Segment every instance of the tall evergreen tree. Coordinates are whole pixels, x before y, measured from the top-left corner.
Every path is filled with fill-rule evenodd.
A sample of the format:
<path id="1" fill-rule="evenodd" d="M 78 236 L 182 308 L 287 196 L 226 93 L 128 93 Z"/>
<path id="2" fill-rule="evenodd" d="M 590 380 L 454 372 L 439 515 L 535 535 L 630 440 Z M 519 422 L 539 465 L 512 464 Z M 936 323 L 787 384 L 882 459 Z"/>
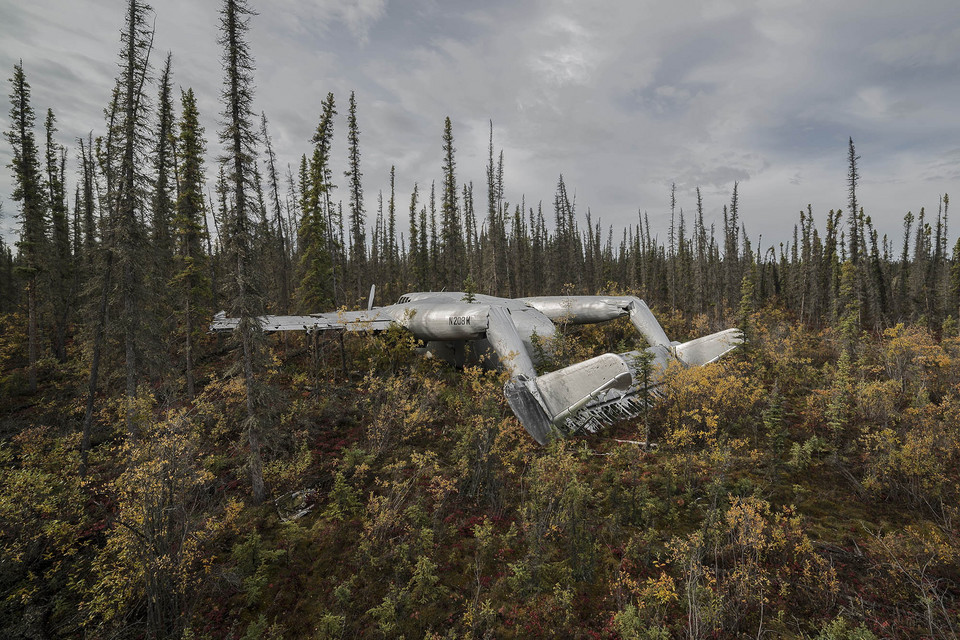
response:
<path id="1" fill-rule="evenodd" d="M 490 241 L 489 256 L 484 256 L 484 270 L 482 281 L 489 291 L 495 294 L 499 291 L 498 257 L 503 250 L 498 224 L 499 220 L 498 216 L 500 201 L 494 163 L 493 126 L 491 119 L 488 152 L 488 162 L 486 168 L 488 208 L 487 213 L 487 231 Z"/>
<path id="2" fill-rule="evenodd" d="M 676 261 L 677 249 L 676 212 L 676 185 L 672 182 L 670 196 L 670 224 L 668 232 L 668 283 L 671 293 L 671 306 L 676 308 L 676 300 L 677 260 Z"/>
<path id="3" fill-rule="evenodd" d="M 176 130 L 171 83 L 171 72 L 172 54 L 168 53 L 159 81 L 159 92 L 157 108 L 158 119 L 153 150 L 154 183 L 151 212 L 151 242 L 156 264 L 155 282 L 158 294 L 162 294 L 171 275 L 173 255 L 173 240 L 170 227 L 176 203 L 175 191 L 175 146 Z"/>
<path id="4" fill-rule="evenodd" d="M 695 226 L 695 261 L 697 266 L 695 272 L 695 287 L 698 313 L 706 313 L 707 293 L 707 248 L 706 233 L 703 216 L 703 203 L 701 191 L 698 186 L 696 190 L 697 200 L 697 214 Z"/>
<path id="5" fill-rule="evenodd" d="M 70 243 L 70 234 L 65 184 L 65 172 L 66 150 L 59 144 L 54 141 L 54 134 L 57 130 L 55 124 L 56 120 L 52 109 L 48 109 L 45 122 L 46 144 L 46 168 L 47 198 L 50 216 L 51 230 L 47 277 L 48 297 L 52 314 L 52 344 L 54 356 L 62 363 L 67 361 L 66 346 L 67 326 L 70 312 L 73 307 L 73 258 Z"/>
<path id="6" fill-rule="evenodd" d="M 266 310 L 254 263 L 254 245 L 255 203 L 251 197 L 256 141 L 252 106 L 253 94 L 253 62 L 246 39 L 250 17 L 253 13 L 245 0 L 224 0 L 220 13 L 221 34 L 218 42 L 223 48 L 222 61 L 225 73 L 221 97 L 223 105 L 220 139 L 226 150 L 220 160 L 226 165 L 227 177 L 233 197 L 233 206 L 225 236 L 228 260 L 233 272 L 232 285 L 231 315 L 239 319 L 237 330 L 242 349 L 241 355 L 246 397 L 246 429 L 250 452 L 250 468 L 253 499 L 258 505 L 266 496 L 262 469 L 260 412 L 263 392 L 257 378 L 263 363 L 264 335 L 258 319 Z"/>
<path id="7" fill-rule="evenodd" d="M 209 300 L 210 286 L 203 244 L 206 233 L 202 222 L 206 216 L 203 193 L 205 179 L 203 164 L 205 144 L 195 98 L 191 88 L 181 94 L 182 114 L 178 135 L 180 154 L 179 194 L 176 204 L 176 212 L 173 222 L 177 245 L 174 282 L 178 297 L 178 305 L 181 309 L 184 365 L 187 397 L 192 400 L 195 394 L 194 363 L 194 347 L 197 337 L 197 331 L 207 310 L 206 304 Z"/>
<path id="8" fill-rule="evenodd" d="M 120 83 L 116 84 L 108 108 L 104 111 L 108 122 L 106 141 L 97 138 L 97 160 L 106 183 L 105 206 L 107 213 L 105 222 L 101 214 L 102 237 L 98 278 L 94 280 L 99 286 L 99 301 L 94 311 L 92 351 L 88 379 L 87 394 L 81 441 L 81 461 L 80 472 L 82 476 L 86 475 L 88 458 L 91 442 L 95 398 L 98 385 L 100 364 L 106 340 L 109 306 L 114 279 L 114 240 L 116 228 L 114 195 L 116 188 L 115 147 L 117 135 L 117 117 L 119 106 Z M 86 266 L 93 277 L 97 257 L 90 251 Z M 128 434 L 132 428 L 128 422 Z M 128 409 L 127 416 L 131 415 Z"/>
<path id="9" fill-rule="evenodd" d="M 357 119 L 355 93 L 351 91 L 348 113 L 348 156 L 349 168 L 344 174 L 348 181 L 348 199 L 351 241 L 350 252 L 352 279 L 355 284 L 357 294 L 361 293 L 366 266 L 365 210 L 363 200 L 362 173 L 360 167 L 360 158 L 359 139 L 360 131 Z"/>
<path id="10" fill-rule="evenodd" d="M 288 242 L 289 234 L 285 227 L 279 191 L 279 182 L 276 164 L 276 155 L 272 147 L 272 141 L 269 135 L 266 114 L 261 112 L 261 135 L 265 148 L 267 168 L 267 180 L 277 244 L 275 251 L 278 259 L 278 267 L 279 313 L 284 314 L 289 313 L 290 295 L 290 258 Z"/>
<path id="11" fill-rule="evenodd" d="M 726 274 L 725 285 L 727 302 L 731 305 L 741 298 L 739 289 L 742 279 L 739 251 L 740 246 L 739 235 L 740 230 L 739 213 L 739 198 L 738 185 L 735 181 L 732 194 L 728 217 L 726 208 L 725 211 L 724 247 L 723 266 Z"/>
<path id="12" fill-rule="evenodd" d="M 483 251 L 482 279 L 488 291 L 496 295 L 511 295 L 509 288 L 506 222 L 506 215 L 504 203 L 503 167 L 503 151 L 500 152 L 498 162 L 494 163 L 493 124 L 490 120 L 490 134 L 488 148 L 488 161 L 486 170 L 488 206 L 486 224 L 489 248 Z"/>
<path id="13" fill-rule="evenodd" d="M 92 268 L 97 241 L 97 236 L 95 218 L 96 203 L 95 194 L 95 175 L 96 165 L 93 154 L 93 147 L 92 134 L 89 134 L 86 146 L 82 137 L 78 138 L 81 154 L 83 211 L 81 215 L 82 237 L 82 257 L 81 261 L 84 271 L 84 277 L 88 277 Z"/>
<path id="14" fill-rule="evenodd" d="M 120 320 L 124 336 L 126 392 L 126 426 L 130 435 L 135 435 L 133 400 L 137 393 L 147 325 L 141 317 L 145 299 L 143 288 L 147 248 L 143 221 L 145 217 L 148 177 L 145 173 L 149 111 L 144 90 L 150 71 L 149 59 L 152 48 L 153 33 L 147 22 L 150 7 L 138 0 L 129 0 L 125 29 L 121 35 L 120 70 L 115 93 L 115 107 L 110 110 L 112 146 L 115 156 L 110 158 L 110 174 L 115 180 L 110 200 L 110 222 L 112 229 L 113 252 L 120 277 L 120 294 L 122 302 Z"/>
<path id="15" fill-rule="evenodd" d="M 390 195 L 388 203 L 388 208 L 386 224 L 386 248 L 387 252 L 386 265 L 389 274 L 394 278 L 398 272 L 398 262 L 399 258 L 396 231 L 396 205 L 395 182 L 395 166 L 391 164 L 390 177 Z M 391 294 L 390 298 L 395 297 Z"/>
<path id="16" fill-rule="evenodd" d="M 951 315 L 956 311 L 960 317 L 960 238 L 958 238 L 953 249 L 950 271 L 949 293 L 950 294 L 947 306 L 947 312 Z"/>
<path id="17" fill-rule="evenodd" d="M 13 150 L 13 160 L 9 166 L 13 171 L 15 188 L 11 198 L 20 203 L 21 230 L 18 245 L 20 256 L 19 272 L 26 278 L 28 313 L 28 339 L 29 385 L 32 392 L 37 388 L 39 276 L 42 267 L 47 223 L 40 165 L 34 133 L 35 114 L 30 102 L 30 89 L 21 62 L 14 66 L 14 74 L 10 81 L 12 85 L 10 118 L 12 127 L 4 133 Z"/>
<path id="18" fill-rule="evenodd" d="M 879 249 L 877 231 L 873 228 L 871 219 L 868 215 L 864 220 L 865 231 L 870 243 L 869 265 L 870 271 L 870 283 L 868 301 L 871 308 L 871 317 L 876 325 L 880 326 L 888 311 L 887 277 L 884 273 L 883 262 Z"/>
<path id="19" fill-rule="evenodd" d="M 455 149 L 450 118 L 445 119 L 443 138 L 443 172 L 441 218 L 442 254 L 442 281 L 445 285 L 457 287 L 462 284 L 465 255 L 458 205 L 458 193 L 456 181 Z"/>
<path id="20" fill-rule="evenodd" d="M 474 206 L 473 185 L 472 181 L 467 181 L 462 186 L 463 233 L 465 244 L 464 252 L 466 265 L 466 275 L 470 278 L 472 283 L 475 282 L 475 276 L 480 271 L 477 263 L 478 253 L 478 239 Z"/>
<path id="21" fill-rule="evenodd" d="M 410 250 L 408 254 L 410 277 L 410 284 L 414 288 L 422 289 L 426 287 L 425 282 L 427 249 L 424 245 L 426 238 L 425 230 L 423 226 L 425 216 L 418 218 L 418 205 L 419 191 L 418 184 L 414 182 L 414 186 L 411 196 L 409 212 L 410 240 Z"/>
<path id="22" fill-rule="evenodd" d="M 581 257 L 580 244 L 575 219 L 575 206 L 568 194 L 562 174 L 559 178 L 554 198 L 555 228 L 555 237 L 549 252 L 550 277 L 548 281 L 551 288 L 558 289 L 566 284 L 580 284 L 581 270 Z M 541 236 L 544 245 L 550 245 L 549 238 L 544 225 Z"/>
<path id="23" fill-rule="evenodd" d="M 336 187 L 334 182 L 331 158 L 333 141 L 333 121 L 337 113 L 333 93 L 328 93 L 322 108 L 321 124 L 313 139 L 314 144 L 320 149 L 320 154 L 324 159 L 323 165 L 317 171 L 320 188 L 320 203 L 325 229 L 325 242 L 326 260 L 329 264 L 330 283 L 328 287 L 332 301 L 338 306 L 345 298 L 346 262 L 342 252 L 343 244 L 343 235 L 341 203 L 334 207 L 333 200 L 333 192 Z"/>
<path id="24" fill-rule="evenodd" d="M 298 245 L 300 250 L 299 279 L 297 298 L 302 311 L 308 313 L 328 305 L 333 298 L 330 235 L 328 227 L 329 209 L 328 195 L 331 188 L 330 158 L 334 117 L 336 113 L 332 92 L 324 102 L 320 121 L 313 139 L 314 149 L 305 174 L 304 197 Z"/>
<path id="25" fill-rule="evenodd" d="M 384 239 L 383 226 L 383 195 L 382 191 L 378 191 L 377 214 L 375 218 L 371 236 L 370 252 L 368 264 L 369 268 L 369 277 L 375 282 L 380 280 L 381 257 L 384 253 L 382 244 Z"/>
<path id="26" fill-rule="evenodd" d="M 436 195 L 435 182 L 431 181 L 431 187 L 429 205 L 429 223 L 430 233 L 429 244 L 430 266 L 431 271 L 430 284 L 431 288 L 436 287 L 442 279 L 440 273 L 440 238 L 437 225 L 436 214 Z"/>
<path id="27" fill-rule="evenodd" d="M 859 178 L 857 163 L 860 157 L 856 155 L 854 144 L 850 136 L 848 151 L 848 173 L 847 178 L 849 201 L 849 219 L 850 237 L 849 254 L 851 262 L 855 265 L 859 262 L 860 247 L 859 242 L 861 235 L 859 227 L 859 212 L 856 189 Z"/>

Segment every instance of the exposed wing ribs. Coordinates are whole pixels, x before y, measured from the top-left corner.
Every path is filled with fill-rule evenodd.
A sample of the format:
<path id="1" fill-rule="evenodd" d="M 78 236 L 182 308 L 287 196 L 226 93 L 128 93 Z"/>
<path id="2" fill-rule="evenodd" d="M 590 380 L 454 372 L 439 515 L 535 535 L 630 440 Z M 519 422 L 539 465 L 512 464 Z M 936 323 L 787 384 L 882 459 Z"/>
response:
<path id="1" fill-rule="evenodd" d="M 262 329 L 267 332 L 286 331 L 309 331 L 345 330 L 350 332 L 361 331 L 384 331 L 395 321 L 389 315 L 377 309 L 372 310 L 304 315 L 270 315 L 259 317 Z M 210 327 L 210 332 L 222 332 L 233 331 L 239 322 L 239 318 L 228 318 L 223 311 L 215 315 Z"/>

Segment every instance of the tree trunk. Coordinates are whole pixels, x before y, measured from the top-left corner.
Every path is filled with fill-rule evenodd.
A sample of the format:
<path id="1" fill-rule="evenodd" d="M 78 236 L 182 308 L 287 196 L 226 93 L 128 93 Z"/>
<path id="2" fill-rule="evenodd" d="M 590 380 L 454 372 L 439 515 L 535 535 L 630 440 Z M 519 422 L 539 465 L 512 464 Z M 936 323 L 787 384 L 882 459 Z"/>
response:
<path id="1" fill-rule="evenodd" d="M 137 394 L 136 367 L 136 328 L 133 323 L 136 313 L 133 287 L 134 283 L 133 267 L 129 256 L 124 265 L 124 297 L 125 347 L 126 403 L 125 421 L 128 436 L 132 438 L 136 436 L 134 426 L 133 414 L 134 410 L 134 401 Z"/>
<path id="2" fill-rule="evenodd" d="M 192 324 L 190 298 L 189 291 L 186 299 L 185 322 L 186 342 L 185 347 L 186 369 L 186 377 L 187 397 L 190 402 L 194 401 L 195 390 L 193 370 L 192 335 Z"/>
<path id="3" fill-rule="evenodd" d="M 247 425 L 248 442 L 250 447 L 250 467 L 252 491 L 254 503 L 258 505 L 262 503 L 265 497 L 265 490 L 263 478 L 262 463 L 260 452 L 260 443 L 259 422 L 255 412 L 253 395 L 254 379 L 249 331 L 249 326 L 241 328 L 242 337 L 244 365 L 244 374 L 246 393 Z"/>
<path id="4" fill-rule="evenodd" d="M 105 338 L 108 307 L 108 293 L 110 288 L 113 256 L 111 251 L 107 257 L 105 279 L 101 295 L 99 314 L 94 341 L 93 354 L 88 386 L 88 391 L 81 443 L 81 477 L 86 475 L 95 396 L 98 382 L 98 376 L 103 344 Z"/>
<path id="5" fill-rule="evenodd" d="M 38 356 L 37 333 L 37 276 L 33 273 L 28 288 L 28 341 L 29 363 L 29 388 L 32 394 L 37 391 L 37 364 Z"/>

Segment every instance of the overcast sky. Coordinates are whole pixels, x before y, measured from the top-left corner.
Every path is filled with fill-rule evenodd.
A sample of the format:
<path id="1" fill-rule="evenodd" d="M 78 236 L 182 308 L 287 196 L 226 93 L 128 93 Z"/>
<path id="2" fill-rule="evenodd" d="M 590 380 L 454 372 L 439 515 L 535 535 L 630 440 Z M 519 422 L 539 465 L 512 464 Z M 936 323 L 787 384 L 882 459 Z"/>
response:
<path id="1" fill-rule="evenodd" d="M 678 185 L 678 206 L 691 213 L 697 185 L 703 190 L 708 221 L 717 221 L 736 181 L 740 181 L 741 215 L 754 242 L 761 233 L 764 245 L 789 240 L 800 210 L 812 204 L 821 231 L 828 208 L 846 208 L 847 140 L 852 136 L 861 159 L 859 201 L 883 233 L 898 238 L 905 212 L 936 211 L 940 197 L 960 185 L 960 5 L 957 0 L 696 2 L 596 1 L 254 0 L 249 44 L 256 63 L 255 108 L 266 112 L 280 161 L 296 165 L 318 123 L 321 100 L 333 91 L 339 112 L 333 161 L 343 197 L 348 93 L 356 90 L 368 220 L 375 215 L 378 189 L 388 190 L 390 165 L 396 165 L 398 196 L 404 218 L 414 180 L 424 189 L 441 177 L 441 137 L 445 115 L 452 119 L 460 181 L 474 181 L 478 210 L 486 211 L 485 169 L 489 122 L 493 120 L 495 148 L 504 152 L 506 197 L 509 202 L 543 203 L 549 217 L 558 176 L 562 173 L 579 211 L 618 228 L 636 221 L 638 210 L 648 211 L 655 233 L 667 236 L 670 183 Z M 76 136 L 103 132 L 103 113 L 118 69 L 119 36 L 126 4 L 123 0 L 0 0 L 0 62 L 6 79 L 22 58 L 39 126 L 48 106 L 58 115 L 60 141 L 74 150 Z M 215 155 L 221 72 L 216 0 L 156 0 L 154 68 L 172 51 L 174 85 L 196 91 L 211 151 Z M 0 229 L 10 239 L 16 228 L 8 143 L 0 140 L 0 201 L 4 201 Z M 68 173 L 75 175 L 78 163 L 72 154 Z"/>

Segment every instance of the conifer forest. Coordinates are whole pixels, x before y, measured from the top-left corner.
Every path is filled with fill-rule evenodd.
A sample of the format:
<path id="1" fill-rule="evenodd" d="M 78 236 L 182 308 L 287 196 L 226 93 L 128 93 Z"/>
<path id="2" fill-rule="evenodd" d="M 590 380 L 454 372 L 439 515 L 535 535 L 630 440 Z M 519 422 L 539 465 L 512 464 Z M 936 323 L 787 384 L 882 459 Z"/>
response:
<path id="1" fill-rule="evenodd" d="M 456 155 L 456 114 L 435 126 L 444 162 L 406 194 L 396 190 L 396 174 L 366 177 L 381 185 L 375 194 L 363 189 L 364 103 L 355 95 L 327 95 L 299 159 L 275 154 L 268 115 L 256 112 L 255 54 L 246 35 L 256 10 L 247 0 L 220 1 L 221 86 L 178 88 L 176 57 L 153 50 L 152 8 L 131 0 L 117 22 L 118 76 L 102 119 L 68 148 L 56 142 L 56 104 L 44 112 L 31 100 L 31 86 L 47 82 L 24 59 L 8 70 L 9 115 L 2 127 L 11 154 L 17 236 L 0 240 L 0 636 L 7 638 L 253 639 L 258 638 L 801 638 L 806 639 L 957 638 L 960 633 L 960 242 L 949 237 L 947 193 L 936 211 L 905 212 L 902 229 L 879 229 L 861 205 L 856 141 L 845 147 L 847 206 L 830 212 L 797 207 L 791 235 L 762 243 L 742 223 L 740 185 L 734 184 L 723 206 L 722 224 L 705 224 L 703 197 L 684 210 L 665 189 L 670 228 L 657 228 L 643 211 L 626 227 L 601 226 L 559 175 L 554 193 L 504 200 L 511 173 L 491 122 L 485 178 L 459 174 Z M 503 399 L 504 371 L 454 367 L 416 355 L 414 338 L 400 329 L 376 334 L 264 334 L 257 316 L 365 308 L 371 283 L 383 305 L 410 291 L 467 291 L 505 297 L 574 294 L 635 295 L 649 304 L 672 339 L 685 340 L 730 327 L 743 329 L 746 343 L 716 364 L 665 370 L 656 401 L 641 417 L 540 447 L 523 429 Z M 549 370 L 604 353 L 644 347 L 626 318 L 605 324 L 561 327 L 540 364 Z M 219 91 L 218 130 L 202 128 L 198 92 Z M 207 332 L 218 310 L 241 320 L 229 335 Z M 335 136 L 348 141 L 347 166 L 334 166 L 330 151 Z M 334 130 L 338 111 L 346 114 L 347 130 Z"/>

